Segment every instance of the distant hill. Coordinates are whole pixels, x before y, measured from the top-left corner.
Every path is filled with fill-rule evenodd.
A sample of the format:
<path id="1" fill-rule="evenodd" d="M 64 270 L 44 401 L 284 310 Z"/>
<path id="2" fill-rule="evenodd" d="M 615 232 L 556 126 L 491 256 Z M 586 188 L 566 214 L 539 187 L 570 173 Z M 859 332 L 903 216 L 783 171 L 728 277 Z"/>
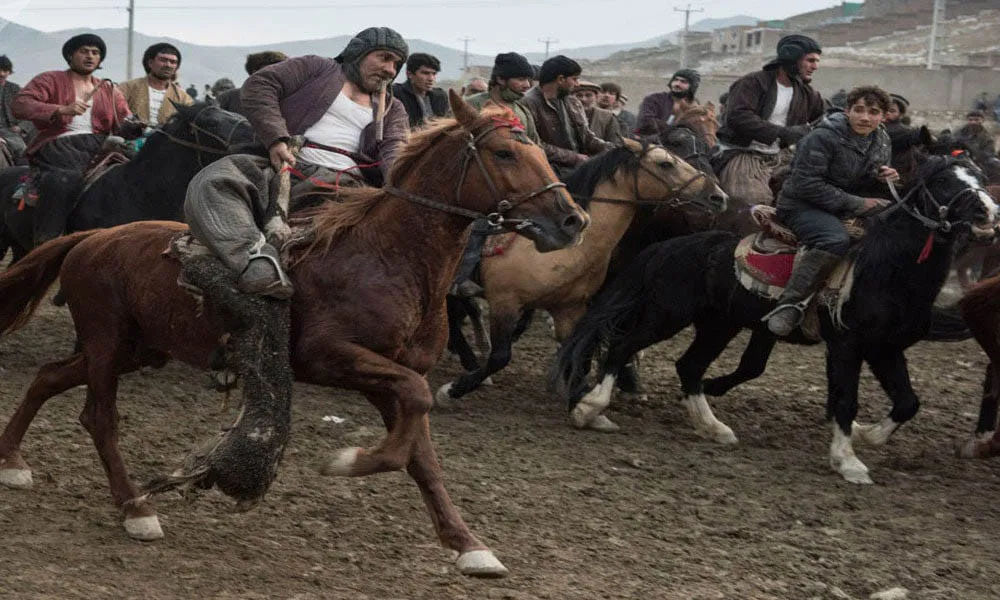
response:
<path id="1" fill-rule="evenodd" d="M 551 53 L 562 54 L 578 59 L 597 60 L 605 58 L 619 51 L 658 46 L 663 42 L 678 43 L 681 29 L 645 40 L 618 44 L 607 44 L 574 48 L 560 48 Z M 689 25 L 690 31 L 701 32 L 708 32 L 721 28 L 740 25 L 754 25 L 761 20 L 757 18 L 745 15 L 739 15 L 728 18 L 714 19 L 703 19 Z M 544 60 L 544 53 L 529 53 L 525 55 L 533 62 L 539 62 Z"/>
<path id="2" fill-rule="evenodd" d="M 137 32 L 135 36 L 133 76 L 142 75 L 141 56 L 145 48 L 156 42 L 167 41 L 177 46 L 182 52 L 181 82 L 186 86 L 192 82 L 201 90 L 205 83 L 210 84 L 222 77 L 230 77 L 238 86 L 245 77 L 244 64 L 246 54 L 266 50 L 279 50 L 293 56 L 308 54 L 335 56 L 351 38 L 347 35 L 315 40 L 306 40 L 254 46 L 209 46 L 192 44 L 171 38 L 151 37 Z M 66 67 L 59 50 L 66 39 L 85 30 L 81 29 L 44 32 L 0 19 L 0 54 L 7 54 L 14 62 L 15 74 L 11 79 L 22 84 L 39 72 Z M 127 29 L 91 29 L 105 40 L 109 49 L 109 54 L 99 75 L 119 82 L 126 78 Z M 622 50 L 660 45 L 661 40 L 676 41 L 680 32 L 676 31 L 651 39 L 635 42 L 560 49 L 554 51 L 577 59 L 598 60 Z M 439 58 L 442 64 L 441 78 L 446 81 L 459 78 L 463 62 L 463 51 L 421 40 L 409 40 L 411 52 L 428 52 Z M 724 19 L 703 19 L 691 25 L 691 31 L 705 31 L 733 25 L 757 23 L 757 18 L 742 15 Z M 494 56 L 470 54 L 469 65 L 492 65 Z M 530 61 L 537 64 L 544 60 L 544 53 L 526 53 Z"/>

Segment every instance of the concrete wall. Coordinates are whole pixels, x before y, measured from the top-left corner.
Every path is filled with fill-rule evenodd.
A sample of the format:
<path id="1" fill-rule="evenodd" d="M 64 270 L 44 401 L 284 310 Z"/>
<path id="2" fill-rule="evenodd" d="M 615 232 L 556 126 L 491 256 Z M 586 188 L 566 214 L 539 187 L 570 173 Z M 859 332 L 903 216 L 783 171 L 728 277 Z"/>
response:
<path id="1" fill-rule="evenodd" d="M 974 98 L 986 90 L 993 99 L 1000 90 L 1000 70 L 968 67 L 953 67 L 930 71 L 916 67 L 896 67 L 889 69 L 841 68 L 827 67 L 819 70 L 814 85 L 826 97 L 832 96 L 840 87 L 849 90 L 857 85 L 876 84 L 889 91 L 901 94 L 909 100 L 913 109 L 926 110 L 963 110 L 971 107 Z M 615 81 L 620 84 L 631 99 L 629 109 L 636 110 L 644 95 L 665 89 L 667 78 L 636 76 L 608 77 L 595 76 L 594 79 Z M 701 101 L 716 100 L 737 79 L 738 75 L 708 75 L 703 78 L 698 94 Z"/>

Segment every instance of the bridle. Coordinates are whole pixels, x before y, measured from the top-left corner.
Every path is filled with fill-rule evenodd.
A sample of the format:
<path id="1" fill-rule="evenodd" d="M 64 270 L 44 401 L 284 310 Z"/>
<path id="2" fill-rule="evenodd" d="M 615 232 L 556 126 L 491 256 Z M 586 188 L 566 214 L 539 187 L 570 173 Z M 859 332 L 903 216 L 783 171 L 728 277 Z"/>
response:
<path id="1" fill-rule="evenodd" d="M 688 200 L 681 198 L 686 189 L 696 182 L 702 179 L 707 179 L 707 174 L 696 169 L 696 174 L 675 189 L 670 188 L 673 184 L 643 163 L 642 160 L 654 146 L 647 146 L 637 158 L 639 162 L 633 173 L 633 198 L 627 199 L 572 194 L 573 200 L 613 204 L 645 206 L 651 206 L 659 208 L 674 208 L 688 204 L 695 204 L 706 210 L 711 210 L 710 206 L 703 204 L 700 197 L 693 200 Z M 643 198 L 640 192 L 639 178 L 640 170 L 647 173 L 671 191 L 666 197 L 653 200 Z"/>
<path id="2" fill-rule="evenodd" d="M 550 182 L 536 190 L 515 195 L 502 195 L 487 169 L 480 152 L 479 144 L 486 138 L 502 128 L 508 128 L 517 133 L 524 131 L 517 121 L 499 118 L 494 118 L 491 125 L 484 131 L 477 134 L 466 131 L 466 144 L 461 172 L 456 184 L 456 203 L 461 204 L 462 193 L 471 162 L 475 162 L 488 187 L 490 195 L 495 202 L 495 210 L 487 214 L 427 198 L 388 184 L 382 188 L 384 192 L 425 207 L 475 220 L 485 218 L 492 226 L 497 227 L 506 224 L 514 224 L 517 230 L 532 226 L 533 222 L 529 219 L 510 219 L 504 215 L 522 203 L 554 190 L 567 187 L 560 181 Z"/>
<path id="3" fill-rule="evenodd" d="M 239 127 L 250 124 L 244 119 L 238 120 L 224 137 L 206 129 L 198 124 L 198 120 L 203 114 L 213 110 L 223 111 L 220 107 L 212 105 L 199 111 L 192 121 L 188 122 L 188 126 L 194 137 L 194 142 L 180 138 L 159 127 L 153 128 L 154 132 L 164 135 L 172 143 L 195 150 L 199 167 L 204 168 L 205 164 L 201 153 L 211 154 L 217 156 L 223 156 L 232 153 L 232 139 Z M 200 136 L 205 136 L 219 142 L 224 147 L 220 148 L 203 144 Z"/>
<path id="4" fill-rule="evenodd" d="M 901 198 L 893 182 L 887 182 L 894 205 L 890 208 L 882 212 L 879 216 L 883 218 L 888 216 L 897 210 L 901 210 L 913 218 L 933 233 L 949 233 L 956 225 L 965 225 L 971 228 L 973 224 L 969 221 L 965 220 L 955 222 L 947 220 L 952 206 L 958 199 L 970 194 L 977 194 L 987 191 L 982 187 L 965 187 L 954 194 L 943 204 L 938 202 L 927 186 L 927 181 L 932 180 L 941 172 L 953 166 L 955 162 L 949 161 L 931 173 L 919 179 L 916 185 L 903 196 Z M 934 218 L 930 218 L 917 210 L 913 205 L 917 200 L 923 200 L 934 209 Z"/>

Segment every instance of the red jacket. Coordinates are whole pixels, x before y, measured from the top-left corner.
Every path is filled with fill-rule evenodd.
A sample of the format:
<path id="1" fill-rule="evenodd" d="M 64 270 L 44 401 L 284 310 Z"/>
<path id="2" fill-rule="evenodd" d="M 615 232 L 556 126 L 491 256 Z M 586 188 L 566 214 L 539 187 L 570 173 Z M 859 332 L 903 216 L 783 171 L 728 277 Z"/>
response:
<path id="1" fill-rule="evenodd" d="M 73 116 L 54 114 L 60 107 L 76 101 L 75 89 L 69 71 L 46 71 L 36 76 L 15 96 L 12 107 L 15 118 L 31 120 L 38 130 L 38 136 L 27 152 L 32 154 L 49 141 L 66 132 Z M 131 114 L 124 96 L 110 81 L 102 81 L 92 76 L 94 84 L 100 86 L 91 99 L 92 126 L 94 133 L 109 134 L 114 133 L 122 121 Z"/>

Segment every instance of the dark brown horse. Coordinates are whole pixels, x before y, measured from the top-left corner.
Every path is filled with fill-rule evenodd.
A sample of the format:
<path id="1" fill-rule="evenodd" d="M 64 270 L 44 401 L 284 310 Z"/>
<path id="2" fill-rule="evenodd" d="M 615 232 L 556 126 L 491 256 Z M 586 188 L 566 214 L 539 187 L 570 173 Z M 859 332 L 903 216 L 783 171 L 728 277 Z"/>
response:
<path id="1" fill-rule="evenodd" d="M 997 431 L 998 404 L 1000 404 L 1000 275 L 995 275 L 978 283 L 968 290 L 960 302 L 962 316 L 968 328 L 991 361 L 987 367 L 983 387 L 983 392 L 977 425 L 972 437 L 959 440 L 956 450 L 959 456 L 969 458 L 985 458 L 1000 455 L 1000 435 Z"/>
<path id="2" fill-rule="evenodd" d="M 495 115 L 479 115 L 452 92 L 450 101 L 457 121 L 445 121 L 415 136 L 398 159 L 390 178 L 395 187 L 342 192 L 340 201 L 325 203 L 313 216 L 315 243 L 298 256 L 292 275 L 296 293 L 292 300 L 291 353 L 295 377 L 303 382 L 360 391 L 380 412 L 389 433 L 375 449 L 347 448 L 334 457 L 325 472 L 353 477 L 406 469 L 419 487 L 442 545 L 459 553 L 458 568 L 467 575 L 501 576 L 507 570 L 467 527 L 449 497 L 431 441 L 428 414 L 434 402 L 424 375 L 438 359 L 446 340 L 445 297 L 466 240 L 471 219 L 486 215 L 533 239 L 540 250 L 554 250 L 575 243 L 589 219 L 558 183 L 540 148 L 530 143 L 513 123 Z M 32 475 L 19 450 L 23 436 L 45 400 L 82 383 L 88 386 L 87 400 L 80 419 L 92 437 L 108 475 L 114 504 L 123 511 L 127 532 L 140 540 L 163 537 L 154 509 L 131 481 L 117 445 L 116 387 L 120 375 L 173 357 L 200 368 L 208 367 L 223 330 L 177 283 L 181 265 L 161 255 L 173 236 L 186 228 L 179 223 L 143 222 L 74 234 L 42 245 L 0 277 L 0 333 L 25 323 L 57 276 L 73 317 L 83 351 L 42 367 L 0 438 L 0 482 L 13 487 L 29 487 Z"/>

